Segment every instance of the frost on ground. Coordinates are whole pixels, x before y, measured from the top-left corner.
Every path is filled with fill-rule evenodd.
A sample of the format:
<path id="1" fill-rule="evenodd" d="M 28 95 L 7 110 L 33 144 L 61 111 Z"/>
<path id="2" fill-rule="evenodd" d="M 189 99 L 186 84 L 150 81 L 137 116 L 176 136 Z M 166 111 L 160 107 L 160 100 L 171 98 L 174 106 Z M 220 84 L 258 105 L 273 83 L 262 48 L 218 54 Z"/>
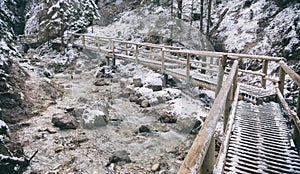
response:
<path id="1" fill-rule="evenodd" d="M 196 120 L 204 119 L 208 111 L 201 107 L 205 105 L 200 101 L 182 93 L 181 90 L 172 87 L 155 90 L 150 86 L 162 86 L 161 74 L 142 66 L 117 60 L 117 69 L 105 68 L 111 77 L 102 76 L 110 85 L 100 86 L 94 86 L 95 75 L 100 62 L 97 57 L 90 57 L 81 53 L 74 63 L 63 72 L 54 74 L 52 81 L 64 88 L 64 97 L 40 115 L 29 120 L 24 123 L 29 125 L 18 132 L 26 153 L 30 154 L 36 150 L 40 150 L 25 173 L 36 172 L 69 172 L 92 173 L 123 172 L 134 173 L 151 172 L 157 164 L 160 168 L 154 170 L 176 173 L 193 139 L 190 133 L 194 126 Z M 76 130 L 61 130 L 53 126 L 51 122 L 52 117 L 67 115 L 75 117 L 77 121 L 82 123 Z M 128 96 L 121 94 L 128 89 L 134 94 L 142 95 L 150 100 L 159 99 L 164 100 L 144 109 L 136 104 L 129 101 Z M 89 126 L 85 130 L 83 121 L 94 121 L 94 117 L 88 117 L 92 114 L 101 116 L 105 115 L 107 123 L 99 127 Z M 177 123 L 163 123 L 158 120 L 161 116 L 168 113 L 177 117 Z M 134 87 L 133 82 L 137 78 L 141 78 L 142 87 Z M 74 72 L 77 72 L 77 77 L 70 78 Z"/>

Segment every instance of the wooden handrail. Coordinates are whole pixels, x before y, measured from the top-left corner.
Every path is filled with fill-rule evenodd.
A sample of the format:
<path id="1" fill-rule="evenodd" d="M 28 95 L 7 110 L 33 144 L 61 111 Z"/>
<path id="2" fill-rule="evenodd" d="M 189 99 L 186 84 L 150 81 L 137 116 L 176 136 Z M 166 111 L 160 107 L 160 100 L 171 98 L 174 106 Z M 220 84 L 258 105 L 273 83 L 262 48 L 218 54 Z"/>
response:
<path id="1" fill-rule="evenodd" d="M 234 101 L 232 104 L 232 110 L 231 110 L 229 115 L 228 120 L 224 137 L 224 139 L 220 148 L 220 150 L 213 173 L 223 173 L 223 169 L 225 162 L 228 149 L 228 147 L 232 131 L 234 123 L 235 115 L 238 103 L 239 89 L 240 88 L 238 84 L 237 88 L 236 95 L 235 93 Z"/>
<path id="2" fill-rule="evenodd" d="M 239 61 L 235 60 L 231 70 L 226 80 L 227 83 L 222 87 L 219 94 L 216 98 L 210 111 L 202 127 L 196 137 L 191 148 L 190 149 L 181 166 L 179 170 L 178 174 L 187 174 L 192 172 L 198 172 L 198 171 L 202 166 L 205 157 L 212 139 L 218 121 L 223 112 L 223 108 L 225 104 L 228 95 L 236 75 L 236 71 L 238 66 L 238 62 Z"/>
<path id="3" fill-rule="evenodd" d="M 205 56 L 209 56 L 213 57 L 220 58 L 224 55 L 226 55 L 231 59 L 238 59 L 242 58 L 255 59 L 266 60 L 275 61 L 279 61 L 286 60 L 285 58 L 281 57 L 274 57 L 268 56 L 256 55 L 242 54 L 232 53 L 218 52 L 204 51 L 186 50 L 165 50 L 166 52 L 181 53 L 187 53 L 192 54 Z"/>
<path id="4" fill-rule="evenodd" d="M 280 61 L 279 63 L 283 70 L 295 81 L 298 86 L 300 86 L 300 76 L 289 67 L 284 61 Z"/>

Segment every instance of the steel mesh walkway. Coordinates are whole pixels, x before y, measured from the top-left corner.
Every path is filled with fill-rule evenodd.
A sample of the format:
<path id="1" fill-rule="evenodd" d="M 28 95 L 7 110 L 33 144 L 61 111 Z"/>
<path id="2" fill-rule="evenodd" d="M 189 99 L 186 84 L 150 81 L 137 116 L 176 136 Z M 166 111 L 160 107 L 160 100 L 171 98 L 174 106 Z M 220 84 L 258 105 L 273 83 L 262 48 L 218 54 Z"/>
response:
<path id="1" fill-rule="evenodd" d="M 235 119 L 235 123 L 230 140 L 224 169 L 224 173 L 300 173 L 300 161 L 298 153 L 291 145 L 288 136 L 289 131 L 286 125 L 285 119 L 283 118 L 278 104 L 273 102 L 256 105 L 242 101 L 239 101 Z"/>

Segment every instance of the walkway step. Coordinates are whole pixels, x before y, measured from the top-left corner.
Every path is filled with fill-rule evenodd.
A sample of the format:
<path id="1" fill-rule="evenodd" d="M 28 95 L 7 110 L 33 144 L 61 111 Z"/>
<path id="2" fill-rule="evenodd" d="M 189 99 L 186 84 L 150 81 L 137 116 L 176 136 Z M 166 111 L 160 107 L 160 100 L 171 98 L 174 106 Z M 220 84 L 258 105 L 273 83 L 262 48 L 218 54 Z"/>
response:
<path id="1" fill-rule="evenodd" d="M 262 88 L 248 85 L 240 83 L 240 95 L 244 96 L 243 97 L 243 100 L 251 102 L 255 104 L 261 104 L 264 102 L 275 101 L 276 94 L 275 89 L 276 88 L 266 89 Z"/>
<path id="2" fill-rule="evenodd" d="M 289 138 L 289 131 L 286 125 L 286 120 L 282 117 L 279 105 L 273 102 L 263 103 L 260 105 L 256 105 L 243 101 L 239 101 L 238 104 L 232 135 L 230 140 L 224 169 L 224 173 L 300 173 L 300 159 L 297 150 L 291 146 Z"/>

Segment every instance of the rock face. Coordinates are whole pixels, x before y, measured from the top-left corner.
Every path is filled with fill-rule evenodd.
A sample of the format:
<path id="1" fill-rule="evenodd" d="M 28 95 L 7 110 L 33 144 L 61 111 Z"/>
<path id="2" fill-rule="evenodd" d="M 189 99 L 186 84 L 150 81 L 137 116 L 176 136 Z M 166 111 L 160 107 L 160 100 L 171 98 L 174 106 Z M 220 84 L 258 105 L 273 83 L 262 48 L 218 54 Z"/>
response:
<path id="1" fill-rule="evenodd" d="M 107 117 L 105 113 L 99 110 L 96 110 L 90 109 L 89 108 L 85 110 L 82 117 L 82 124 L 83 128 L 89 129 L 98 128 L 96 127 L 106 126 L 108 122 L 108 121 Z"/>
<path id="2" fill-rule="evenodd" d="M 60 36 L 62 25 L 59 23 L 63 22 L 64 30 L 68 30 L 77 31 L 83 30 L 92 23 L 93 20 L 98 18 L 99 16 L 96 9 L 97 8 L 94 1 L 74 0 L 76 1 L 44 1 L 37 4 L 33 1 L 27 4 L 26 9 L 28 9 L 27 14 L 28 18 L 26 22 L 25 29 L 25 34 L 30 34 L 39 33 L 39 42 L 41 43 L 45 42 L 49 39 L 53 39 Z"/>

